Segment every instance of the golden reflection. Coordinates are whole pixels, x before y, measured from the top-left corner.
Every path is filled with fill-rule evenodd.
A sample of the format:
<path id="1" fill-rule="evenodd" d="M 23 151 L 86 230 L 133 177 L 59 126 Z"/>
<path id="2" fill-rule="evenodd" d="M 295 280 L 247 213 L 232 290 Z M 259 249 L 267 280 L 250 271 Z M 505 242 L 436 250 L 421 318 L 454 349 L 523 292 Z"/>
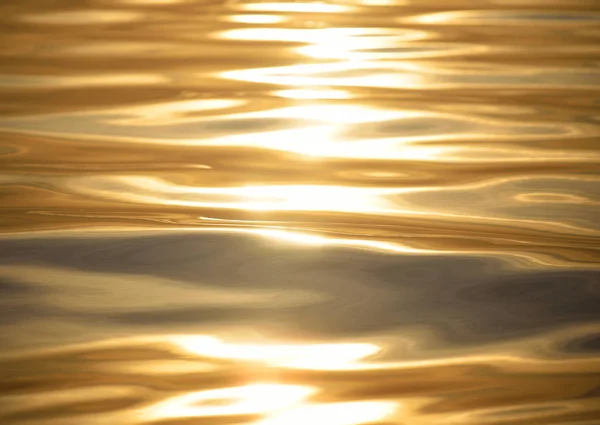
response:
<path id="1" fill-rule="evenodd" d="M 407 22 L 428 25 L 430 24 L 435 25 L 439 24 L 446 25 L 470 25 L 474 26 L 489 25 L 507 25 L 511 26 L 526 25 L 544 25 L 563 26 L 588 24 L 592 25 L 596 25 L 600 15 L 591 11 L 576 11 L 567 10 L 561 14 L 538 11 L 534 12 L 526 10 L 462 10 L 464 11 L 437 12 L 405 18 L 399 18 L 399 22 Z"/>
<path id="2" fill-rule="evenodd" d="M 21 21 L 39 24 L 66 25 L 79 25 L 110 24 L 129 23 L 143 19 L 144 15 L 140 13 L 131 11 L 116 11 L 86 9 L 88 10 L 81 10 L 39 14 L 23 15 L 20 18 Z"/>
<path id="3" fill-rule="evenodd" d="M 289 2 L 281 1 L 279 2 L 248 2 L 238 3 L 233 6 L 237 9 L 248 11 L 271 12 L 304 13 L 339 13 L 352 11 L 354 8 L 350 6 L 340 4 L 336 4 L 314 1 L 306 1 L 302 2 L 290 1 Z"/>
<path id="4" fill-rule="evenodd" d="M 9 347 L 0 356 L 0 422 L 21 425 L 225 425 L 447 425 L 597 423 L 598 365 L 598 327 L 583 329 L 594 317 L 597 230 L 595 181 L 585 183 L 597 163 L 596 64 L 597 12 L 577 12 L 573 0 L 450 0 L 95 0 L 91 2 L 29 0 L 1 6 L 3 28 L 0 117 L 2 133 L 0 186 L 6 217 L 0 247 L 0 341 Z"/>
<path id="5" fill-rule="evenodd" d="M 191 113 L 205 113 L 238 107 L 244 105 L 246 102 L 240 99 L 197 99 L 195 100 L 184 100 L 172 102 L 165 104 L 159 104 L 129 108 L 124 117 L 114 118 L 108 120 L 105 122 L 120 125 L 157 126 L 171 124 L 175 121 L 180 122 L 196 121 L 198 119 Z"/>
<path id="6" fill-rule="evenodd" d="M 438 12 L 415 16 L 408 18 L 400 18 L 401 21 L 409 21 L 421 24 L 449 24 L 454 23 L 462 17 L 468 16 L 469 12 L 455 11 L 449 12 Z"/>
<path id="7" fill-rule="evenodd" d="M 564 204 L 587 205 L 599 205 L 600 201 L 568 193 L 562 193 L 542 192 L 538 193 L 534 192 L 526 193 L 519 194 L 514 197 L 516 201 L 531 203 L 550 204 L 557 203 Z"/>
<path id="8" fill-rule="evenodd" d="M 385 28 L 329 28 L 315 31 L 309 34 L 319 34 L 319 37 L 306 37 L 303 41 L 310 44 L 296 49 L 300 53 L 313 59 L 334 59 L 350 61 L 361 61 L 374 63 L 381 59 L 395 59 L 418 58 L 441 56 L 456 54 L 472 53 L 484 50 L 484 47 L 465 43 L 417 43 L 432 37 L 429 33 L 423 31 L 411 29 Z"/>
<path id="9" fill-rule="evenodd" d="M 395 412 L 397 404 L 393 402 L 373 401 L 364 401 L 362 402 L 330 403 L 331 404 L 315 404 L 288 409 L 280 413 L 277 413 L 266 419 L 256 422 L 251 425 L 299 425 L 316 424 L 339 425 L 357 425 L 371 423 L 385 419 L 391 416 Z"/>
<path id="10" fill-rule="evenodd" d="M 383 401 L 368 401 L 316 404 L 306 401 L 309 397 L 317 392 L 316 388 L 305 386 L 263 383 L 247 385 L 241 387 L 225 388 L 187 393 L 156 404 L 144 411 L 141 416 L 146 420 L 160 420 L 182 418 L 225 417 L 249 415 L 260 415 L 264 417 L 248 425 L 303 425 L 311 423 L 327 423 L 327 425 L 360 425 L 384 419 L 395 413 L 398 403 Z"/>
<path id="11" fill-rule="evenodd" d="M 296 210 L 325 210 L 348 211 L 375 211 L 383 207 L 385 203 L 378 199 L 374 192 L 370 189 L 364 190 L 357 188 L 326 186 L 278 186 L 262 187 L 258 186 L 234 189 L 243 199 L 241 208 L 256 210 L 271 210 L 275 209 Z"/>
<path id="12" fill-rule="evenodd" d="M 314 58 L 359 59 L 371 60 L 386 57 L 392 58 L 428 56 L 442 54 L 447 54 L 458 49 L 473 49 L 473 45 L 463 46 L 455 44 L 437 45 L 414 45 L 405 43 L 425 39 L 431 36 L 427 32 L 407 29 L 367 28 L 349 28 L 242 28 L 225 30 L 213 34 L 215 38 L 248 41 L 272 41 L 295 42 L 303 43 L 308 45 L 296 49 L 299 53 Z M 270 15 L 248 15 L 242 19 L 258 20 L 254 23 L 275 23 Z M 390 53 L 385 53 L 385 49 L 394 49 Z M 243 15 L 234 15 L 236 20 Z"/>
<path id="13" fill-rule="evenodd" d="M 347 91 L 342 90 L 322 89 L 289 89 L 287 90 L 281 90 L 274 92 L 274 94 L 284 98 L 295 99 L 308 99 L 312 100 L 323 99 L 347 99 L 351 98 L 351 94 Z"/>
<path id="14" fill-rule="evenodd" d="M 154 5 L 172 5 L 184 3 L 191 0 L 108 0 L 112 3 L 113 2 L 122 4 L 133 5 L 153 6 Z"/>
<path id="15" fill-rule="evenodd" d="M 64 88 L 79 88 L 86 87 L 90 88 L 101 87 L 125 86 L 130 87 L 163 84 L 167 81 L 165 77 L 158 74 L 144 74 L 140 73 L 134 74 L 122 73 L 113 75 L 109 74 L 81 76 L 59 77 L 44 76 L 40 77 L 29 76 L 23 77 L 17 77 L 6 75 L 0 75 L 0 87 L 4 87 L 43 88 L 57 87 Z"/>
<path id="16" fill-rule="evenodd" d="M 410 0 L 349 0 L 350 3 L 355 3 L 359 5 L 370 6 L 402 6 L 410 4 Z"/>
<path id="17" fill-rule="evenodd" d="M 330 29 L 307 29 L 303 28 L 299 29 L 281 28 L 239 28 L 216 32 L 213 36 L 216 38 L 223 39 L 247 41 L 266 41 L 289 42 L 312 43 L 319 43 L 326 39 L 330 43 L 340 43 L 347 39 L 348 32 L 360 31 L 356 29 L 345 29 L 341 30 L 336 28 Z"/>
<path id="18" fill-rule="evenodd" d="M 38 423 L 27 419 L 44 418 L 44 424 L 146 424 L 150 423 L 276 425 L 326 424 L 330 425 L 421 424 L 438 423 L 478 425 L 482 423 L 508 423 L 516 425 L 542 425 L 554 421 L 556 412 L 566 412 L 593 419 L 596 412 L 593 391 L 597 386 L 598 359 L 592 357 L 544 359 L 507 353 L 534 353 L 537 345 L 529 338 L 479 351 L 477 356 L 458 355 L 427 361 L 403 361 L 378 371 L 318 372 L 288 370 L 275 367 L 259 369 L 277 376 L 277 381 L 262 381 L 231 385 L 229 379 L 219 380 L 217 372 L 244 381 L 253 367 L 240 361 L 222 362 L 203 358 L 195 360 L 215 366 L 208 374 L 175 368 L 170 376 L 151 373 L 156 360 L 194 362 L 186 354 L 173 349 L 161 338 L 130 337 L 120 340 L 112 340 L 39 351 L 1 358 L 2 371 L 24 370 L 28 380 L 24 392 L 22 374 L 5 373 L 3 402 L 7 405 L 0 415 L 11 423 Z M 576 336 L 592 336 L 598 328 L 577 327 L 559 335 L 543 335 L 538 342 L 566 343 Z M 122 366 L 136 364 L 139 368 L 127 369 Z"/>
<path id="19" fill-rule="evenodd" d="M 220 74 L 223 78 L 241 81 L 290 86 L 370 87 L 374 88 L 417 89 L 467 88 L 484 87 L 488 88 L 505 87 L 528 89 L 538 87 L 569 88 L 595 87 L 597 78 L 592 70 L 581 68 L 564 69 L 547 67 L 481 64 L 466 66 L 460 63 L 435 63 L 423 61 L 417 62 L 400 61 L 401 57 L 384 61 L 359 59 L 324 63 L 315 63 L 267 68 L 253 68 L 240 70 L 226 71 Z M 449 52 L 466 53 L 481 53 L 479 46 L 452 45 Z"/>
<path id="20" fill-rule="evenodd" d="M 411 111 L 384 109 L 360 106 L 355 106 L 340 104 L 312 104 L 314 105 L 298 106 L 281 108 L 254 114 L 249 116 L 257 116 L 289 118 L 303 120 L 311 120 L 329 123 L 350 124 L 355 123 L 376 122 L 409 117 L 413 116 L 417 113 Z"/>
<path id="21" fill-rule="evenodd" d="M 394 242 L 377 241 L 365 239 L 350 239 L 334 238 L 315 235 L 284 230 L 270 229 L 249 229 L 249 233 L 254 233 L 263 236 L 286 242 L 310 245 L 347 246 L 375 251 L 408 254 L 413 254 L 417 253 L 421 255 L 442 253 L 445 252 L 441 250 L 425 249 L 421 249 Z"/>
<path id="22" fill-rule="evenodd" d="M 424 44 L 416 43 L 412 43 L 399 47 L 397 41 L 393 39 L 383 41 L 381 40 L 371 40 L 353 45 L 349 43 L 327 42 L 302 47 L 298 49 L 298 52 L 315 59 L 327 58 L 336 59 L 373 61 L 380 59 L 395 59 L 428 58 L 440 56 L 447 57 L 453 55 L 459 55 L 481 53 L 488 49 L 487 47 L 470 44 L 448 43 L 449 44 L 431 43 Z"/>
<path id="23" fill-rule="evenodd" d="M 399 211 L 397 203 L 386 200 L 385 196 L 407 193 L 418 189 L 386 188 L 370 188 L 316 185 L 247 186 L 233 187 L 202 187 L 178 185 L 159 179 L 139 176 L 122 176 L 120 177 L 93 177 L 74 182 L 72 186 L 100 196 L 117 198 L 131 202 L 151 203 L 160 203 L 171 205 L 249 210 L 282 211 L 325 211 L 366 212 L 382 214 L 393 214 Z M 111 193 L 116 187 L 120 188 L 119 194 Z"/>
<path id="24" fill-rule="evenodd" d="M 175 397 L 159 403 L 146 410 L 144 416 L 151 420 L 193 417 L 209 417 L 262 414 L 279 411 L 293 406 L 301 402 L 314 393 L 315 389 L 309 387 L 292 385 L 266 384 L 256 384 L 237 387 L 194 392 Z"/>
<path id="25" fill-rule="evenodd" d="M 228 15 L 223 18 L 226 21 L 237 23 L 250 24 L 272 24 L 285 22 L 288 18 L 284 16 L 280 15 L 256 14 L 240 14 L 236 15 Z"/>
<path id="26" fill-rule="evenodd" d="M 202 417 L 259 414 L 265 416 L 251 425 L 298 425 L 317 422 L 332 425 L 356 425 L 368 423 L 390 417 L 397 409 L 399 403 L 388 401 L 370 401 L 327 403 L 316 403 L 308 402 L 308 397 L 319 391 L 316 387 L 273 384 L 253 384 L 248 386 L 195 392 L 175 397 L 152 407 L 145 413 L 148 418 L 159 419 L 189 417 Z M 209 336 L 177 336 L 169 339 L 177 347 L 205 359 L 213 359 L 259 363 L 270 368 L 298 369 L 320 371 L 346 371 L 363 369 L 362 360 L 379 352 L 381 348 L 376 345 L 366 343 L 304 344 L 259 344 L 227 343 L 215 337 Z"/>
<path id="27" fill-rule="evenodd" d="M 251 361 L 262 363 L 273 366 L 310 370 L 348 370 L 361 368 L 360 360 L 374 355 L 380 351 L 380 346 L 368 343 L 346 343 L 302 345 L 236 344 L 226 343 L 214 337 L 200 336 L 181 336 L 172 338 L 173 343 L 186 351 L 200 356 L 223 359 Z"/>
<path id="28" fill-rule="evenodd" d="M 411 64 L 394 62 L 383 65 L 377 62 L 357 61 L 307 64 L 277 67 L 273 68 L 256 68 L 223 72 L 221 76 L 228 79 L 287 86 L 324 86 L 367 87 L 392 87 L 410 89 L 426 87 L 430 83 L 427 74 L 423 74 L 417 66 Z"/>

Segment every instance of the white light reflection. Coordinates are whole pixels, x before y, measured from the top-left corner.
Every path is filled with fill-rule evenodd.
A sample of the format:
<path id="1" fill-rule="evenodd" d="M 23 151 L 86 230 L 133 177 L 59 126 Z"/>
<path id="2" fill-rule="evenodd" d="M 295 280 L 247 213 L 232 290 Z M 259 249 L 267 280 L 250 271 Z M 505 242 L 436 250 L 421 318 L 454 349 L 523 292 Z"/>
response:
<path id="1" fill-rule="evenodd" d="M 198 392 L 173 398 L 152 408 L 151 416 L 157 418 L 229 415 L 258 413 L 265 416 L 251 425 L 303 425 L 313 423 L 321 423 L 329 425 L 360 425 L 384 419 L 393 415 L 399 406 L 398 402 L 382 401 L 371 401 L 324 403 L 310 403 L 307 398 L 317 392 L 316 387 L 269 384 L 259 384 L 241 387 Z M 176 346 L 197 356 L 260 363 L 270 367 L 281 367 L 308 370 L 348 370 L 366 368 L 360 361 L 379 352 L 381 348 L 375 344 L 361 343 L 312 344 L 297 345 L 271 344 L 231 344 L 209 336 L 180 336 L 169 338 Z M 202 405 L 212 400 L 233 400 L 231 404 L 215 406 Z"/>
<path id="2" fill-rule="evenodd" d="M 308 64 L 268 68 L 259 68 L 229 71 L 221 74 L 222 77 L 237 80 L 278 85 L 297 86 L 328 86 L 398 88 L 414 89 L 426 87 L 430 82 L 430 78 L 422 68 L 418 65 L 405 62 L 386 62 L 383 66 L 380 62 L 352 61 L 343 62 Z"/>
<path id="3" fill-rule="evenodd" d="M 314 105 L 300 106 L 276 109 L 268 111 L 264 114 L 265 117 L 280 118 L 287 118 L 303 120 L 311 120 L 329 123 L 340 123 L 344 124 L 370 122 L 376 122 L 418 116 L 418 112 L 399 110 L 378 109 L 366 107 L 336 104 L 331 105 L 319 104 Z"/>
<path id="4" fill-rule="evenodd" d="M 481 25 L 528 26 L 533 25 L 538 26 L 542 25 L 565 26 L 588 24 L 595 24 L 600 17 L 600 15 L 589 12 L 567 11 L 561 14 L 553 13 L 534 12 L 525 10 L 491 10 L 474 10 L 439 12 L 435 12 L 421 15 L 399 18 L 400 23 L 410 23 L 438 25 Z"/>
<path id="5" fill-rule="evenodd" d="M 397 403 L 381 401 L 365 401 L 363 402 L 353 402 L 310 405 L 289 409 L 253 424 L 254 425 L 299 425 L 316 424 L 339 425 L 355 425 L 371 423 L 390 417 L 396 409 Z"/>
<path id="6" fill-rule="evenodd" d="M 283 118 L 298 121 L 298 125 L 293 126 L 289 129 L 229 135 L 206 140 L 200 140 L 193 144 L 217 146 L 249 146 L 289 152 L 318 157 L 408 159 L 433 159 L 446 154 L 457 148 L 449 147 L 412 145 L 411 142 L 420 141 L 427 137 L 422 136 L 384 139 L 366 139 L 347 141 L 340 137 L 341 133 L 348 128 L 348 124 L 370 123 L 426 117 L 431 116 L 422 112 L 372 108 L 338 104 L 310 104 L 245 114 L 234 115 L 236 119 Z M 309 97 L 318 95 L 315 90 L 302 90 L 292 91 L 292 95 Z M 344 94 L 333 90 L 332 95 L 340 97 Z M 290 91 L 283 93 L 289 95 Z"/>
<path id="7" fill-rule="evenodd" d="M 347 35 L 343 33 L 351 29 L 345 29 L 346 31 L 340 32 L 338 28 L 332 29 L 299 29 L 277 28 L 239 28 L 219 32 L 214 34 L 214 38 L 248 41 L 264 41 L 287 42 L 312 43 L 317 43 L 325 39 L 336 39 L 340 41 L 344 40 Z"/>
<path id="8" fill-rule="evenodd" d="M 248 103 L 240 99 L 195 99 L 193 100 L 185 100 L 166 103 L 145 105 L 127 109 L 127 114 L 123 117 L 107 119 L 106 123 L 128 126 L 137 125 L 137 126 L 164 125 L 168 125 L 174 122 L 182 123 L 188 121 L 194 122 L 198 120 L 194 114 L 217 111 L 238 107 Z"/>
<path id="9" fill-rule="evenodd" d="M 376 344 L 362 343 L 312 344 L 307 345 L 257 344 L 236 344 L 226 343 L 214 337 L 204 336 L 180 336 L 171 338 L 175 345 L 189 353 L 201 356 L 222 359 L 238 360 L 263 363 L 270 366 L 274 366 L 308 370 L 344 370 L 359 369 L 363 366 L 358 362 L 381 351 Z"/>
<path id="10" fill-rule="evenodd" d="M 365 40 L 368 42 L 362 42 L 355 46 L 344 43 L 324 43 L 306 46 L 299 48 L 297 52 L 313 58 L 323 58 L 372 61 L 384 59 L 401 59 L 442 57 L 447 57 L 451 55 L 481 53 L 489 48 L 485 46 L 477 46 L 472 44 L 448 43 L 419 43 L 407 44 L 401 47 L 397 43 L 394 39 L 384 41 L 380 40 Z"/>
<path id="11" fill-rule="evenodd" d="M 384 252 L 389 252 L 407 254 L 413 254 L 417 253 L 420 255 L 445 253 L 447 251 L 428 249 L 420 249 L 411 247 L 398 243 L 360 239 L 351 239 L 333 238 L 291 231 L 274 229 L 248 229 L 248 232 L 276 239 L 282 241 L 288 241 L 293 243 L 317 245 L 336 246 L 344 246 Z"/>
<path id="12" fill-rule="evenodd" d="M 285 22 L 289 18 L 282 16 L 278 15 L 256 14 L 241 14 L 237 15 L 228 15 L 223 17 L 223 20 L 231 22 L 247 24 L 272 24 Z"/>
<path id="13" fill-rule="evenodd" d="M 397 59 L 413 57 L 425 57 L 445 55 L 458 49 L 463 50 L 473 48 L 472 44 L 457 45 L 456 43 L 414 44 L 415 41 L 429 39 L 431 34 L 419 30 L 391 28 L 329 28 L 320 30 L 319 36 L 304 40 L 310 43 L 297 49 L 298 52 L 306 56 L 317 59 L 322 58 L 339 59 L 349 61 L 361 61 L 375 63 L 380 59 Z"/>
<path id="14" fill-rule="evenodd" d="M 63 12 L 43 13 L 19 16 L 20 21 L 39 24 L 64 25 L 87 25 L 110 24 L 128 23 L 144 19 L 144 15 L 140 13 L 131 11 L 105 10 L 83 9 Z"/>
<path id="15" fill-rule="evenodd" d="M 234 8 L 247 11 L 274 12 L 309 13 L 341 13 L 351 11 L 355 9 L 354 7 L 338 4 L 332 4 L 323 2 L 310 1 L 306 2 L 256 2 L 236 4 Z"/>
<path id="16" fill-rule="evenodd" d="M 60 76 L 22 76 L 0 75 L 0 87 L 11 87 L 52 88 L 58 87 L 62 88 L 81 87 L 85 87 L 89 88 L 96 87 L 135 86 L 164 84 L 168 82 L 166 77 L 156 74 L 132 74 L 122 73 L 120 74 L 113 74 L 78 76 L 70 76 L 66 77 Z"/>
<path id="17" fill-rule="evenodd" d="M 175 397 L 159 403 L 146 410 L 143 416 L 151 420 L 173 418 L 198 417 L 211 417 L 239 415 L 263 414 L 276 411 L 290 407 L 300 403 L 316 391 L 312 388 L 304 386 L 273 384 L 255 384 L 245 386 L 194 392 Z"/>
<path id="18" fill-rule="evenodd" d="M 292 185 L 229 187 L 202 187 L 178 185 L 158 178 L 139 176 L 114 176 L 92 177 L 75 180 L 71 185 L 74 189 L 105 198 L 119 199 L 130 202 L 197 207 L 223 208 L 245 210 L 282 211 L 324 211 L 357 212 L 384 214 L 395 214 L 399 211 L 398 200 L 387 199 L 386 196 L 399 195 L 419 190 L 414 188 L 373 188 L 315 185 Z"/>
<path id="19" fill-rule="evenodd" d="M 214 38 L 250 41 L 277 41 L 305 43 L 312 45 L 316 48 L 351 50 L 388 47 L 398 47 L 398 43 L 427 39 L 430 35 L 425 31 L 378 28 L 261 28 L 239 28 L 214 33 Z M 249 16 L 258 16 L 263 17 L 272 15 L 244 15 Z"/>
<path id="20" fill-rule="evenodd" d="M 351 98 L 351 94 L 347 91 L 342 90 L 320 89 L 290 89 L 288 90 L 281 90 L 274 92 L 275 95 L 286 98 L 291 99 L 305 99 L 309 100 L 324 99 L 347 99 Z"/>

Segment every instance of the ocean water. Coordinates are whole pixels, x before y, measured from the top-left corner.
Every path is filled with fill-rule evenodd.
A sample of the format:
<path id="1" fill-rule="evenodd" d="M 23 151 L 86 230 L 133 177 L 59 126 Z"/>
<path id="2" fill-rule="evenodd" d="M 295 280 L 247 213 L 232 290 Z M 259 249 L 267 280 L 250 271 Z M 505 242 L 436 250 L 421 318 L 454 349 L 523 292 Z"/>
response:
<path id="1" fill-rule="evenodd" d="M 600 14 L 596 0 L 339 0 L 335 1 L 185 0 L 25 0 L 0 3 L 0 424 L 12 425 L 599 425 L 600 415 Z"/>

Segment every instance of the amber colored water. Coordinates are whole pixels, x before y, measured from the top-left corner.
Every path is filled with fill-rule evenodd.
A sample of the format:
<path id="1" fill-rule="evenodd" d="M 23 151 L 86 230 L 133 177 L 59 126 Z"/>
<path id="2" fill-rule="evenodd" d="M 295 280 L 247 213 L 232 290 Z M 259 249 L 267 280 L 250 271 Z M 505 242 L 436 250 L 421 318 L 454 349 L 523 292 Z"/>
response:
<path id="1" fill-rule="evenodd" d="M 599 425 L 600 419 L 600 8 L 596 0 L 381 0 L 293 1 L 227 0 L 6 0 L 0 4 L 0 419 L 1 425 Z"/>

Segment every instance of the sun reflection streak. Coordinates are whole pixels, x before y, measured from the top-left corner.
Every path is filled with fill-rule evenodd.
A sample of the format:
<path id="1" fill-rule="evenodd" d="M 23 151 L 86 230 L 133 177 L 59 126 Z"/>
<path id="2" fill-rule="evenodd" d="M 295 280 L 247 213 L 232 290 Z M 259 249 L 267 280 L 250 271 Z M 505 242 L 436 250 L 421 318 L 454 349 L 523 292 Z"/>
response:
<path id="1" fill-rule="evenodd" d="M 287 185 L 265 186 L 217 187 L 200 187 L 179 185 L 159 179 L 140 176 L 122 176 L 118 178 L 91 178 L 84 181 L 73 182 L 73 187 L 104 197 L 118 198 L 132 202 L 146 203 L 150 202 L 178 206 L 224 208 L 228 209 L 270 211 L 336 211 L 392 214 L 398 212 L 398 200 L 392 201 L 389 197 L 415 191 L 415 189 L 393 188 L 371 188 L 317 185 Z M 110 191 L 118 187 L 122 191 L 117 195 Z"/>
<path id="2" fill-rule="evenodd" d="M 264 417 L 254 422 L 251 425 L 304 425 L 310 423 L 326 423 L 330 425 L 359 425 L 383 419 L 392 415 L 397 409 L 399 403 L 387 401 L 366 401 L 317 404 L 307 402 L 307 398 L 319 391 L 315 387 L 281 384 L 251 384 L 245 386 L 193 392 L 173 397 L 150 407 L 142 412 L 142 420 L 160 420 L 180 418 L 225 417 L 248 415 L 260 415 Z"/>
<path id="3" fill-rule="evenodd" d="M 396 402 L 384 401 L 367 401 L 324 403 L 314 403 L 307 400 L 320 390 L 317 387 L 269 383 L 258 383 L 237 387 L 194 392 L 176 396 L 152 406 L 144 411 L 145 418 L 155 420 L 174 418 L 209 417 L 247 415 L 262 415 L 261 419 L 254 421 L 252 425 L 302 425 L 310 423 L 326 423 L 330 425 L 359 425 L 383 419 L 392 415 L 400 405 Z M 333 371 L 365 369 L 369 366 L 362 364 L 361 360 L 378 353 L 382 348 L 371 343 L 289 344 L 258 344 L 228 343 L 212 336 L 186 335 L 169 337 L 170 342 L 186 353 L 201 357 L 242 362 L 258 363 L 268 367 L 311 370 Z"/>
<path id="4" fill-rule="evenodd" d="M 424 423 L 538 422 L 527 408 L 556 408 L 583 419 L 577 408 L 594 389 L 594 370 L 586 363 L 596 339 L 560 341 L 546 338 L 545 328 L 574 322 L 570 309 L 580 298 L 566 298 L 563 314 L 545 322 L 543 312 L 559 309 L 547 301 L 590 286 L 575 263 L 592 257 L 594 229 L 587 229 L 589 205 L 599 204 L 582 184 L 581 193 L 544 175 L 582 180 L 597 158 L 590 148 L 596 119 L 579 90 L 596 85 L 590 61 L 582 59 L 596 33 L 575 13 L 568 13 L 554 0 L 551 12 L 520 11 L 526 0 L 488 0 L 479 10 L 445 11 L 443 2 L 403 0 L 235 0 L 191 2 L 187 0 L 103 0 L 103 8 L 61 11 L 59 0 L 46 12 L 22 15 L 12 5 L 5 19 L 17 42 L 4 42 L 2 53 L 15 59 L 0 83 L 15 105 L 2 106 L 8 145 L 0 147 L 2 159 L 15 160 L 1 177 L 5 193 L 10 201 L 5 235 L 19 242 L 7 246 L 7 260 L 56 262 L 52 267 L 4 266 L 2 291 L 18 313 L 9 317 L 16 341 L 50 346 L 6 362 L 5 405 L 25 407 L 7 420 L 21 423 L 84 424 L 125 423 L 148 424 L 351 425 L 399 422 Z M 310 335 L 321 324 L 321 342 L 251 337 L 266 330 Z M 574 273 L 555 275 L 569 291 L 555 290 L 552 280 L 539 292 L 529 269 L 545 271 L 543 284 L 550 279 L 551 265 Z M 545 25 L 563 37 L 557 42 L 534 30 L 522 39 L 506 27 Z M 513 331 L 529 310 L 537 341 Z M 132 54 L 136 60 L 102 66 L 109 56 Z M 517 258 L 546 266 L 520 268 L 502 260 Z M 35 40 L 46 26 L 59 34 L 58 40 Z M 155 335 L 193 328 L 208 335 Z M 497 176 L 521 177 L 512 184 L 495 186 Z M 137 11 L 135 5 L 188 4 Z M 66 345 L 73 336 L 85 341 L 75 350 Z M 235 285 L 221 271 L 233 264 Z M 433 287 L 420 272 L 431 265 Z M 409 420 L 412 400 L 424 403 Z M 536 45 L 539 61 L 529 55 L 526 47 Z M 99 340 L 124 335 L 117 345 Z M 283 286 L 276 273 L 293 274 Z M 407 248 L 406 243 L 444 250 Z M 355 248 L 386 254 L 354 253 Z M 320 271 L 331 266 L 334 279 Z M 172 41 L 156 43 L 158 33 Z"/>
<path id="5" fill-rule="evenodd" d="M 306 13 L 339 13 L 353 11 L 355 7 L 339 4 L 333 4 L 322 2 L 311 1 L 309 2 L 254 2 L 238 4 L 234 6 L 236 9 L 248 11 L 271 12 Z"/>
<path id="6" fill-rule="evenodd" d="M 413 254 L 417 253 L 421 255 L 443 253 L 443 250 L 421 249 L 407 246 L 399 243 L 361 239 L 351 239 L 333 238 L 284 230 L 270 229 L 250 229 L 252 232 L 262 236 L 273 238 L 282 241 L 288 241 L 294 243 L 313 245 L 342 246 L 360 248 L 375 251 L 406 254 Z"/>
<path id="7" fill-rule="evenodd" d="M 230 22 L 248 24 L 272 24 L 285 22 L 289 18 L 282 16 L 278 15 L 258 14 L 241 14 L 237 15 L 228 15 L 222 18 L 224 20 Z"/>
<path id="8" fill-rule="evenodd" d="M 289 409 L 253 424 L 254 425 L 297 425 L 316 424 L 339 425 L 356 425 L 370 423 L 384 419 L 392 415 L 396 409 L 397 403 L 381 401 L 367 401 L 363 402 L 353 402 L 309 405 Z"/>
<path id="9" fill-rule="evenodd" d="M 219 74 L 224 78 L 243 81 L 296 87 L 301 86 L 320 86 L 367 87 L 386 88 L 393 87 L 411 89 L 427 87 L 431 82 L 431 77 L 416 65 L 406 62 L 401 63 L 397 61 L 385 63 L 385 68 L 381 63 L 362 61 L 346 61 L 340 62 L 295 65 L 267 68 L 257 68 L 228 71 Z M 346 76 L 350 71 L 356 71 L 352 74 Z"/>
<path id="10" fill-rule="evenodd" d="M 347 91 L 343 90 L 317 89 L 310 89 L 295 89 L 281 90 L 274 92 L 274 94 L 284 98 L 295 99 L 308 99 L 312 100 L 321 99 L 347 99 L 351 98 L 351 94 Z"/>
<path id="11" fill-rule="evenodd" d="M 316 391 L 314 388 L 303 386 L 275 384 L 254 384 L 239 387 L 225 388 L 194 392 L 174 397 L 153 406 L 146 411 L 144 416 L 149 419 L 181 418 L 190 417 L 206 417 L 240 415 L 262 414 L 276 411 L 293 406 L 301 402 Z"/>
<path id="12" fill-rule="evenodd" d="M 213 33 L 214 38 L 247 41 L 279 41 L 304 43 L 316 47 L 329 48 L 336 47 L 345 51 L 370 48 L 397 47 L 399 43 L 426 39 L 430 36 L 427 32 L 416 30 L 409 30 L 378 28 L 349 28 L 241 28 L 225 30 Z M 251 23 L 278 23 L 272 15 L 234 15 L 238 23 L 238 17 L 261 20 L 268 20 L 274 22 L 247 22 Z"/>
<path id="13" fill-rule="evenodd" d="M 238 344 L 226 343 L 215 337 L 203 336 L 180 336 L 171 338 L 174 344 L 187 352 L 206 357 L 262 363 L 271 366 L 283 367 L 308 370 L 345 370 L 358 369 L 362 367 L 359 361 L 376 354 L 382 349 L 375 344 L 365 343 L 311 344 L 306 345 L 258 344 Z"/>

